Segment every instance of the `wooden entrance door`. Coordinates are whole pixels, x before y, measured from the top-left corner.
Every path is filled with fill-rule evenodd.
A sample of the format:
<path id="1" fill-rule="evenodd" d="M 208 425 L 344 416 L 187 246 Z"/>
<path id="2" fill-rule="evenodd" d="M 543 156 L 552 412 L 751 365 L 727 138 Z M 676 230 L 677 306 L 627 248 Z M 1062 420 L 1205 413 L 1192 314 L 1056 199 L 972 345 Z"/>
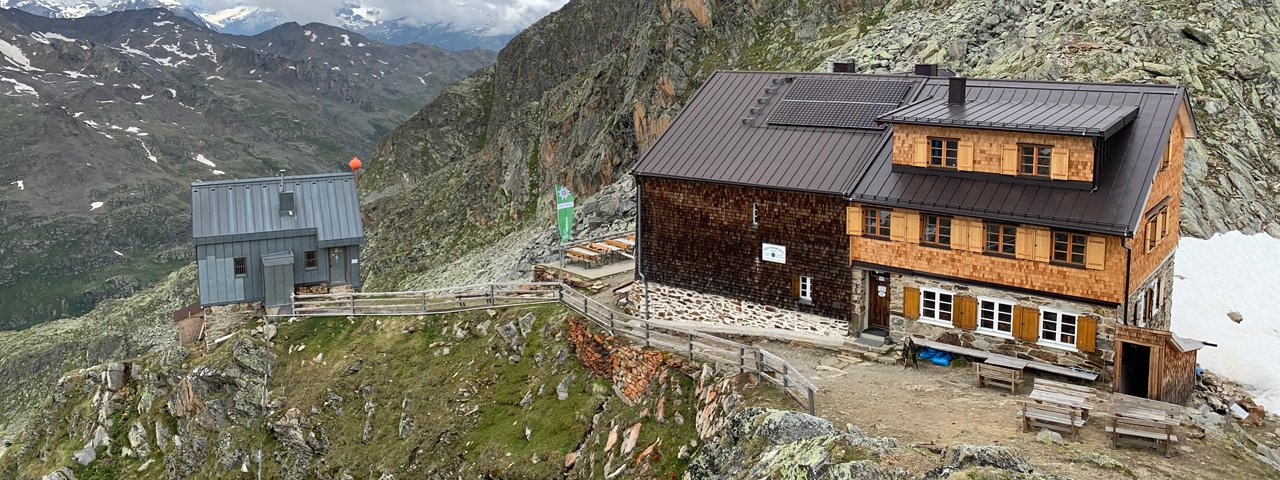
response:
<path id="1" fill-rule="evenodd" d="M 337 285 L 346 284 L 346 256 L 345 247 L 337 247 L 328 249 L 329 255 L 329 281 L 330 285 Z"/>
<path id="2" fill-rule="evenodd" d="M 889 307 L 890 301 L 889 274 L 882 272 L 868 272 L 868 287 L 867 291 L 868 297 L 868 328 L 878 328 L 887 331 L 889 327 Z"/>

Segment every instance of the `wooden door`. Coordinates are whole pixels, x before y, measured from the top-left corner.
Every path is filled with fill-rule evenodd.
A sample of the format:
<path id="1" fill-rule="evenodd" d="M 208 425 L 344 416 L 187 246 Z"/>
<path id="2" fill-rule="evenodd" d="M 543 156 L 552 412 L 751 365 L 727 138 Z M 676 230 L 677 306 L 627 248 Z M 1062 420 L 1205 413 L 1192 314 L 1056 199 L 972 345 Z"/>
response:
<path id="1" fill-rule="evenodd" d="M 347 283 L 346 276 L 346 256 L 345 247 L 336 247 L 328 249 L 329 255 L 329 281 L 330 285 L 339 285 Z"/>
<path id="2" fill-rule="evenodd" d="M 889 307 L 890 301 L 889 278 L 888 273 L 878 272 L 868 272 L 868 328 L 889 329 Z"/>

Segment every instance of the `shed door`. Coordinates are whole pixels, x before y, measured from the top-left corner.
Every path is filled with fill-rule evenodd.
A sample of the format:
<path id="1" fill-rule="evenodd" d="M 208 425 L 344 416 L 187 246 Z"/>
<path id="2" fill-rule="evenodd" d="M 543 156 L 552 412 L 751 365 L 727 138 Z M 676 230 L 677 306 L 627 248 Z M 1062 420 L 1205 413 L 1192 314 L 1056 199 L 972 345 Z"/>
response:
<path id="1" fill-rule="evenodd" d="M 294 289 L 294 273 L 293 262 L 273 265 L 264 265 L 264 275 L 265 295 L 264 302 L 266 307 L 278 307 L 291 305 L 291 295 Z"/>
<path id="2" fill-rule="evenodd" d="M 348 283 L 346 279 L 346 253 L 344 247 L 336 247 L 328 249 L 329 255 L 329 281 L 330 285 L 338 285 Z"/>

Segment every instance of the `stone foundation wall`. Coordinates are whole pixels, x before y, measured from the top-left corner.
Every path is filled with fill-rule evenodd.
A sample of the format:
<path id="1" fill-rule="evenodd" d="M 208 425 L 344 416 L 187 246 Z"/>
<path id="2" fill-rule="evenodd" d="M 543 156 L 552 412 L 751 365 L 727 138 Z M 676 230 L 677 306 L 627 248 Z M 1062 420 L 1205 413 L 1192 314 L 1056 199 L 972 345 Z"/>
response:
<path id="1" fill-rule="evenodd" d="M 1140 292 L 1144 292 L 1153 286 L 1158 278 L 1161 283 L 1161 291 L 1160 295 L 1163 300 L 1159 313 L 1147 319 L 1146 328 L 1169 331 L 1171 327 L 1172 298 L 1174 278 L 1174 263 L 1175 255 L 1170 255 L 1163 264 L 1130 295 L 1129 300 L 1128 324 L 1133 325 L 1136 321 L 1136 312 L 1143 307 L 1140 297 Z"/>
<path id="2" fill-rule="evenodd" d="M 262 302 L 244 303 L 205 307 L 204 312 L 204 333 L 203 338 L 208 342 L 222 337 L 238 329 L 240 325 L 261 318 L 265 313 Z"/>
<path id="3" fill-rule="evenodd" d="M 837 337 L 846 336 L 848 331 L 848 321 L 823 317 L 743 300 L 678 288 L 652 282 L 648 282 L 650 289 L 649 307 L 652 318 L 664 320 L 715 323 L 734 326 L 788 330 Z M 643 282 L 636 282 L 630 292 L 630 305 L 642 315 L 645 303 Z"/>
<path id="4" fill-rule="evenodd" d="M 610 379 L 620 397 L 629 402 L 637 402 L 642 398 L 652 382 L 666 375 L 663 356 L 658 350 L 646 349 L 622 339 L 606 335 L 593 333 L 582 320 L 569 320 L 568 326 L 570 342 L 582 363 L 598 375 Z"/>
<path id="5" fill-rule="evenodd" d="M 890 314 L 891 334 L 897 341 L 908 335 L 920 335 L 930 340 L 1032 360 L 1100 372 L 1099 383 L 1110 383 L 1115 357 L 1115 343 L 1116 321 L 1119 316 L 1118 308 L 1101 306 L 1029 294 L 1020 293 L 914 276 L 890 274 Z M 1000 299 L 1027 307 L 1046 308 L 1092 316 L 1098 320 L 1095 352 L 1080 352 L 981 332 L 940 326 L 903 317 L 904 286 L 939 289 L 962 295 Z"/>

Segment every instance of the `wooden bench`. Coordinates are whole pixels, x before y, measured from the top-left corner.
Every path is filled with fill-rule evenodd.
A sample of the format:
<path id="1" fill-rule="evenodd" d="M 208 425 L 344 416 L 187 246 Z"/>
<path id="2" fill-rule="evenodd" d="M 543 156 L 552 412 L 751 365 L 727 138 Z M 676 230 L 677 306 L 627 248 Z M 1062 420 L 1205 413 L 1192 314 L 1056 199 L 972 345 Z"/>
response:
<path id="1" fill-rule="evenodd" d="M 982 387 L 989 383 L 997 386 L 1010 388 L 1010 394 L 1015 394 L 1023 382 L 1023 370 L 1018 365 L 1007 362 L 993 361 L 989 359 L 983 363 L 975 363 L 975 369 L 978 387 Z"/>
<path id="2" fill-rule="evenodd" d="M 600 254 L 584 249 L 575 247 L 565 250 L 565 253 L 570 259 L 579 261 L 590 266 L 592 265 L 597 266 L 600 264 Z"/>
<path id="3" fill-rule="evenodd" d="M 1069 433 L 1074 441 L 1078 436 L 1078 432 L 1086 423 L 1080 410 L 1076 408 L 1027 400 L 1029 401 L 1021 401 L 1021 417 L 1024 433 L 1034 428 L 1044 428 Z"/>
<path id="4" fill-rule="evenodd" d="M 1039 396 L 1046 400 L 1067 399 L 1065 403 L 1081 408 L 1086 420 L 1090 411 L 1096 408 L 1100 403 L 1097 390 L 1091 387 L 1076 385 L 1039 378 L 1034 380 L 1032 397 Z"/>
<path id="5" fill-rule="evenodd" d="M 1106 432 L 1111 434 L 1111 444 L 1113 449 L 1122 443 L 1133 444 L 1148 447 L 1153 447 L 1158 450 L 1163 449 L 1166 458 L 1171 456 L 1172 445 L 1178 441 L 1175 429 L 1177 424 L 1171 421 L 1127 416 L 1114 412 L 1110 424 L 1105 427 Z"/>

